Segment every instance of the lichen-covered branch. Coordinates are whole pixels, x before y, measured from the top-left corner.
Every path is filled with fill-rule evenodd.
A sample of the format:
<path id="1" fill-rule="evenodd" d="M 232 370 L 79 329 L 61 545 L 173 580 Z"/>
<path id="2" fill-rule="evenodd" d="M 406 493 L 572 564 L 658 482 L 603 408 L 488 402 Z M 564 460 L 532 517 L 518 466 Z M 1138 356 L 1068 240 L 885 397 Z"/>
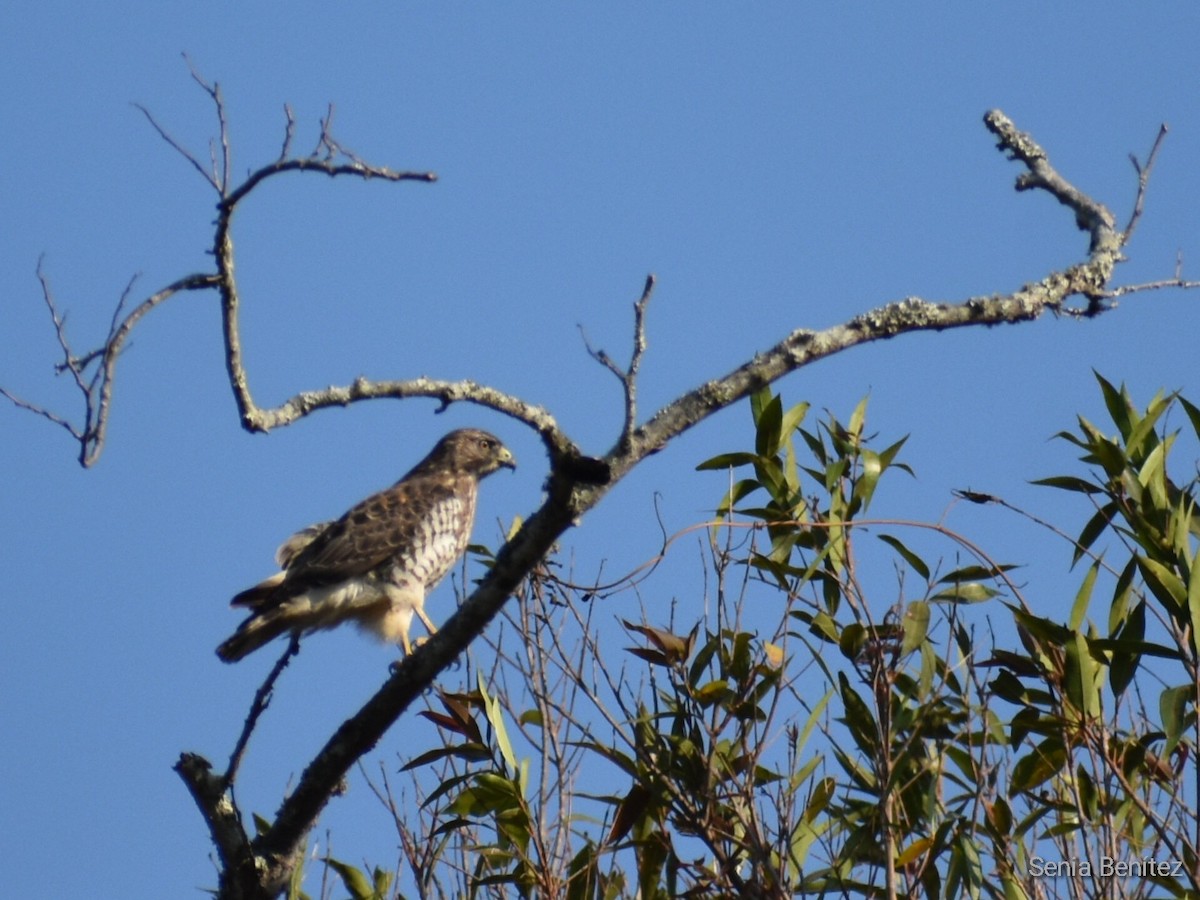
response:
<path id="1" fill-rule="evenodd" d="M 209 762 L 196 754 L 183 753 L 173 768 L 184 782 L 206 822 L 221 864 L 220 895 L 224 900 L 258 900 L 274 896 L 263 887 L 264 878 L 243 827 L 240 814 L 226 788 L 224 779 L 212 773 Z"/>

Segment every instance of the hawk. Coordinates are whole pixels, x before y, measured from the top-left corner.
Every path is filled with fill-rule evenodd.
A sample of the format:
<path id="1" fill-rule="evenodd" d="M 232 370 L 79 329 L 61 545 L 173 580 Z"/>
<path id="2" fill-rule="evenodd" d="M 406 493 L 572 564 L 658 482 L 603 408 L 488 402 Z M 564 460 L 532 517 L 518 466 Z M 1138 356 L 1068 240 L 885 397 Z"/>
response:
<path id="1" fill-rule="evenodd" d="M 516 468 L 514 456 L 495 436 L 478 429 L 461 429 L 443 436 L 429 454 L 395 485 L 362 501 L 335 521 L 310 526 L 289 538 L 275 554 L 281 571 L 233 598 L 231 605 L 252 610 L 233 635 L 216 649 L 223 662 L 236 662 L 283 633 L 304 634 L 350 621 L 390 642 L 400 641 L 406 655 L 411 653 L 409 630 L 414 612 L 433 635 L 437 630 L 422 608 L 426 597 L 464 552 L 473 526 L 479 480 L 502 467 Z"/>

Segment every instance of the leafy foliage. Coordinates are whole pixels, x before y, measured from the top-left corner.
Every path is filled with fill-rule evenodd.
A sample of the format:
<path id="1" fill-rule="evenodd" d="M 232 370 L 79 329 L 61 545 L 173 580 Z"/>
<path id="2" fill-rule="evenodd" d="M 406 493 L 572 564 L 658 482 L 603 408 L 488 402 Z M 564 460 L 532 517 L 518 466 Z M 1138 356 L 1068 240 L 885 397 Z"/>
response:
<path id="1" fill-rule="evenodd" d="M 1092 510 L 1065 554 L 1081 576 L 1071 604 L 1036 604 L 1036 609 L 1064 609 L 1065 620 L 1035 612 L 1002 564 L 944 526 L 871 516 L 881 482 L 909 469 L 900 459 L 903 437 L 875 450 L 863 400 L 844 424 L 831 414 L 809 427 L 807 404 L 789 407 L 766 389 L 752 397 L 753 449 L 721 453 L 697 468 L 730 471 L 730 483 L 707 530 L 713 612 L 695 622 L 623 621 L 629 645 L 618 663 L 591 621 L 604 591 L 574 584 L 549 565 L 519 591 L 515 645 L 499 638 L 495 664 L 467 693 L 442 691 L 424 715 L 440 729 L 443 741 L 405 764 L 429 789 L 415 824 L 392 804 L 406 853 L 419 896 L 694 897 L 829 895 L 875 897 L 1195 896 L 1200 887 L 1196 837 L 1197 627 L 1200 617 L 1195 466 L 1185 483 L 1169 474 L 1181 433 L 1162 427 L 1180 409 L 1191 438 L 1200 438 L 1200 411 L 1181 397 L 1158 395 L 1140 412 L 1127 394 L 1097 375 L 1114 436 L 1080 416 L 1077 431 L 1058 436 L 1081 451 L 1085 474 L 1056 475 L 1038 483 L 1086 499 Z M 329 861 L 355 899 L 389 888 L 381 878 Z M 1011 643 L 989 625 L 983 636 L 970 614 L 985 601 L 991 617 L 1011 617 Z M 897 587 L 880 587 L 889 568 Z"/>

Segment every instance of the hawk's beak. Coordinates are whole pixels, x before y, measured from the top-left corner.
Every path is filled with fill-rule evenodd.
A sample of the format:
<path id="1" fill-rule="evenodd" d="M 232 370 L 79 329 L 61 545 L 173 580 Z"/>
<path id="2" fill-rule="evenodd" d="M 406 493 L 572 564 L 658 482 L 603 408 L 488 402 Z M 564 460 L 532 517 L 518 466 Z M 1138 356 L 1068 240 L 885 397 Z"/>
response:
<path id="1" fill-rule="evenodd" d="M 499 461 L 498 466 L 501 467 L 507 467 L 515 471 L 516 467 L 516 460 L 512 453 L 506 448 L 502 447 L 498 456 Z"/>

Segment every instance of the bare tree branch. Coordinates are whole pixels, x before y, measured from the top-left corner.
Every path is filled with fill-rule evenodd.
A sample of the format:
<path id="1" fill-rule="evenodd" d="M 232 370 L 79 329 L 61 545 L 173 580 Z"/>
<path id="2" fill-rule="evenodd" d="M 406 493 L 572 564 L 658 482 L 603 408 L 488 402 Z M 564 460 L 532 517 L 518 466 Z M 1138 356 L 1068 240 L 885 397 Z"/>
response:
<path id="1" fill-rule="evenodd" d="M 256 692 L 250 709 L 223 776 L 224 787 L 231 788 L 236 780 L 238 770 L 250 737 L 260 717 L 269 705 L 276 682 L 293 657 L 298 654 L 300 647 L 299 634 L 293 633 L 284 652 L 273 666 L 263 683 Z"/>
<path id="2" fill-rule="evenodd" d="M 405 172 L 372 165 L 340 147 L 330 132 L 332 105 L 322 123 L 317 149 L 310 158 L 288 158 L 295 125 L 291 109 L 285 105 L 286 126 L 280 159 L 253 172 L 240 185 L 230 188 L 231 149 L 225 106 L 218 83 L 205 81 L 185 55 L 191 76 L 212 100 L 217 120 L 218 135 L 212 146 L 211 170 L 206 168 L 193 153 L 171 136 L 146 107 L 135 103 L 158 135 L 200 173 L 220 196 L 212 251 L 218 263 L 216 272 L 187 275 L 146 298 L 128 314 L 124 314 L 133 279 L 117 301 L 107 336 L 99 347 L 79 355 L 71 350 L 65 331 L 65 316 L 60 315 L 39 259 L 37 275 L 64 358 L 56 370 L 71 373 L 84 402 L 83 425 L 72 425 L 67 419 L 0 386 L 0 395 L 16 406 L 64 428 L 80 445 L 78 460 L 86 468 L 98 461 L 105 442 L 117 359 L 132 329 L 147 312 L 181 291 L 216 289 L 221 297 L 227 368 L 244 427 L 253 432 L 288 424 L 311 410 L 326 405 L 346 405 L 337 389 L 298 396 L 272 412 L 258 409 L 252 398 L 242 360 L 237 318 L 240 303 L 235 275 L 231 222 L 236 206 L 267 178 L 287 172 L 318 172 L 333 177 L 348 175 L 368 180 L 433 182 L 437 176 L 430 172 Z M 558 430 L 547 414 L 518 400 L 468 382 L 450 383 L 388 383 L 396 393 L 383 392 L 363 381 L 368 396 L 429 396 L 443 400 L 443 407 L 478 391 L 479 402 L 499 408 L 555 436 Z M 97 367 L 89 381 L 84 373 L 91 365 Z"/>
<path id="3" fill-rule="evenodd" d="M 255 858 L 241 821 L 241 816 L 225 789 L 224 779 L 213 774 L 209 763 L 197 754 L 183 753 L 173 767 L 187 786 L 209 829 L 221 863 L 220 896 L 226 900 L 253 900 L 275 896 L 264 893 Z"/>
<path id="4" fill-rule="evenodd" d="M 1167 124 L 1163 123 L 1160 127 L 1146 161 L 1144 165 L 1131 152 L 1130 159 L 1138 176 L 1138 186 L 1133 210 L 1126 226 L 1122 233 L 1122 244 L 1128 243 L 1132 236 L 1133 232 L 1143 213 L 1144 203 L 1151 173 L 1164 140 L 1169 130 Z"/>
<path id="5" fill-rule="evenodd" d="M 174 149 L 197 170 L 218 194 L 222 193 L 222 186 L 218 180 L 216 172 L 207 170 L 191 152 L 170 135 L 145 106 L 135 102 L 131 104 L 142 113 L 152 127 L 164 141 Z"/>
<path id="6" fill-rule="evenodd" d="M 624 417 L 619 444 L 627 448 L 637 421 L 637 378 L 642 358 L 647 347 L 645 324 L 645 315 L 656 281 L 655 276 L 651 273 L 646 279 L 641 297 L 634 305 L 634 331 L 630 361 L 626 369 L 621 369 L 603 349 L 593 349 L 580 325 L 580 329 L 588 354 L 612 373 L 621 383 L 624 396 Z"/>

